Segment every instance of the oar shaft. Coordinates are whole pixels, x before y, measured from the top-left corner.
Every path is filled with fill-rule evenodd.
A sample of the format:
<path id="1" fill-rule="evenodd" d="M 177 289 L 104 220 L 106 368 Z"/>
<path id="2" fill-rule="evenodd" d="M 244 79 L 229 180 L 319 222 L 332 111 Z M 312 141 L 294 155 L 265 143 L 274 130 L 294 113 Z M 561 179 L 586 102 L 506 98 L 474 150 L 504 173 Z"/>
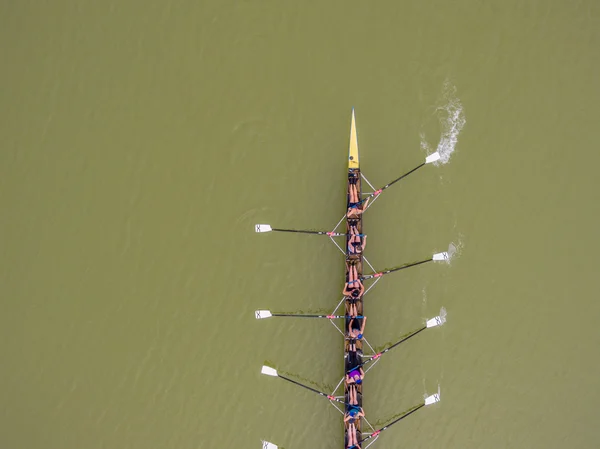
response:
<path id="1" fill-rule="evenodd" d="M 424 260 L 397 267 L 381 272 L 368 275 L 362 277 L 362 280 L 365 280 L 380 277 L 387 274 L 394 272 L 395 272 L 422 264 L 432 261 L 433 261 L 433 257 L 428 259 Z"/>
<path id="2" fill-rule="evenodd" d="M 407 176 L 411 174 L 425 165 L 427 163 L 423 163 L 418 166 L 394 180 L 375 192 L 362 199 L 358 204 L 361 204 L 369 198 L 370 198 L 383 192 L 383 191 Z"/>
<path id="3" fill-rule="evenodd" d="M 415 336 L 426 329 L 428 328 L 425 326 L 421 328 L 413 332 L 413 333 L 402 339 L 393 345 L 381 352 L 383 353 L 380 354 L 383 354 L 398 346 L 399 345 L 404 342 Z"/>
<path id="4" fill-rule="evenodd" d="M 327 396 L 325 394 L 313 388 L 300 383 L 284 376 L 280 375 L 278 375 L 278 377 L 296 385 L 300 386 L 304 388 L 314 392 L 320 395 L 324 395 Z"/>
<path id="5" fill-rule="evenodd" d="M 282 232 L 303 233 L 310 234 L 323 235 L 327 234 L 327 231 L 319 231 L 299 230 L 286 229 L 276 228 L 272 228 L 272 231 Z"/>
<path id="6" fill-rule="evenodd" d="M 386 185 L 382 190 L 388 188 L 397 182 L 411 174 L 419 169 L 425 165 L 426 165 L 425 162 L 424 162 L 419 165 L 393 181 Z"/>
<path id="7" fill-rule="evenodd" d="M 351 372 L 351 371 L 359 368 L 370 362 L 379 358 L 383 355 L 399 345 L 404 342 L 418 334 L 428 328 L 425 326 L 413 332 L 407 336 L 403 338 L 391 346 L 387 348 L 381 352 L 370 358 L 358 365 L 348 370 L 347 369 L 347 373 Z"/>
<path id="8" fill-rule="evenodd" d="M 374 432 L 370 435 L 363 439 L 359 441 L 359 444 L 372 438 L 379 435 L 382 432 L 398 422 L 403 419 L 414 413 L 421 408 L 425 406 L 424 402 L 403 415 L 380 429 Z"/>
<path id="9" fill-rule="evenodd" d="M 355 316 L 357 317 L 342 315 L 316 315 L 296 314 L 272 314 L 272 316 L 277 317 L 291 317 L 314 318 L 325 318 L 329 319 L 348 318 L 365 318 L 362 316 Z"/>
<path id="10" fill-rule="evenodd" d="M 311 391 L 329 399 L 332 400 L 345 404 L 345 402 L 317 390 L 313 388 L 288 378 L 280 375 L 277 376 L 280 377 L 280 378 Z"/>
<path id="11" fill-rule="evenodd" d="M 319 235 L 327 235 L 331 237 L 350 236 L 357 235 L 355 236 L 363 237 L 366 235 L 362 234 L 351 234 L 337 233 L 325 231 L 298 230 L 288 229 L 275 228 L 271 228 L 271 231 L 283 232 L 300 233 Z"/>
<path id="12" fill-rule="evenodd" d="M 424 260 L 413 263 L 404 266 L 398 267 L 390 270 L 385 274 L 389 273 L 399 271 L 403 269 L 409 268 L 432 261 L 433 261 L 433 258 L 429 258 L 429 259 Z"/>

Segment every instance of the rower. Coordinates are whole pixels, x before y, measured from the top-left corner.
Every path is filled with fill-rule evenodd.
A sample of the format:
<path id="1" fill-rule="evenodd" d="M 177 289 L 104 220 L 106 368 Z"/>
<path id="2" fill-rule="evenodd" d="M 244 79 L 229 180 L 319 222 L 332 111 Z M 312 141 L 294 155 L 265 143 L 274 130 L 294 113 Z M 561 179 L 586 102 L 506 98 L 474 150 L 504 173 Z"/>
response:
<path id="1" fill-rule="evenodd" d="M 356 385 L 350 385 L 348 388 L 348 395 L 347 399 L 348 401 L 348 405 L 353 406 L 358 406 L 358 391 Z"/>
<path id="2" fill-rule="evenodd" d="M 348 411 L 345 416 L 344 421 L 346 423 L 353 424 L 359 419 L 364 416 L 364 412 L 362 408 L 363 407 L 355 406 L 349 406 Z"/>
<path id="3" fill-rule="evenodd" d="M 350 237 L 348 241 L 348 252 L 351 254 L 360 254 L 364 251 L 366 244 L 366 235 L 361 237 L 356 226 L 350 226 Z"/>
<path id="4" fill-rule="evenodd" d="M 366 210 L 368 204 L 370 197 L 363 203 L 360 201 L 358 191 L 355 183 L 349 182 L 349 198 L 347 214 L 347 218 L 356 218 Z"/>
<path id="5" fill-rule="evenodd" d="M 358 368 L 360 364 L 361 366 L 362 351 L 361 349 L 357 350 L 356 345 L 356 340 L 348 340 L 347 342 L 345 360 L 346 358 L 346 366 L 356 367 Z"/>
<path id="6" fill-rule="evenodd" d="M 350 319 L 348 326 L 348 337 L 351 339 L 356 339 L 361 340 L 363 337 L 367 317 L 363 317 L 362 319 L 354 318 L 358 315 L 356 312 L 356 305 L 351 305 L 350 307 L 352 312 L 352 307 L 354 306 L 354 312 L 353 318 Z M 359 326 L 359 320 L 362 321 Z"/>
<path id="7" fill-rule="evenodd" d="M 358 275 L 356 266 L 347 264 L 348 270 L 348 280 L 345 286 L 343 291 L 343 295 L 350 298 L 351 300 L 355 300 L 360 298 L 364 292 L 364 286 L 361 281 Z"/>
<path id="8" fill-rule="evenodd" d="M 347 434 L 348 438 L 347 439 L 347 443 L 346 448 L 349 449 L 361 449 L 358 439 L 357 434 L 357 430 L 354 424 L 352 422 L 348 427 Z"/>
<path id="9" fill-rule="evenodd" d="M 357 369 L 356 368 L 352 369 L 346 376 L 346 377 L 345 381 L 347 385 L 355 384 L 358 385 L 362 384 L 362 382 L 364 378 L 364 371 L 362 367 L 361 367 Z"/>
<path id="10" fill-rule="evenodd" d="M 353 318 L 362 317 L 358 312 L 358 308 L 355 302 L 350 302 L 348 306 L 348 317 Z"/>

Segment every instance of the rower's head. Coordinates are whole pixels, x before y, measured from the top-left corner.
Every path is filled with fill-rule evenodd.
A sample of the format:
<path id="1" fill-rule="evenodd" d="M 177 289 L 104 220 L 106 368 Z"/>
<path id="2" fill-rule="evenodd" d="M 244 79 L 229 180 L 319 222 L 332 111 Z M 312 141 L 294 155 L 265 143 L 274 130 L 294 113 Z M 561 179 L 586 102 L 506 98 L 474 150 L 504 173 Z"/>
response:
<path id="1" fill-rule="evenodd" d="M 358 298 L 360 294 L 360 290 L 358 288 L 354 288 L 356 289 L 353 289 L 351 294 L 353 298 Z"/>
<path id="2" fill-rule="evenodd" d="M 362 379 L 359 378 L 355 381 L 357 385 L 363 384 L 362 383 Z"/>

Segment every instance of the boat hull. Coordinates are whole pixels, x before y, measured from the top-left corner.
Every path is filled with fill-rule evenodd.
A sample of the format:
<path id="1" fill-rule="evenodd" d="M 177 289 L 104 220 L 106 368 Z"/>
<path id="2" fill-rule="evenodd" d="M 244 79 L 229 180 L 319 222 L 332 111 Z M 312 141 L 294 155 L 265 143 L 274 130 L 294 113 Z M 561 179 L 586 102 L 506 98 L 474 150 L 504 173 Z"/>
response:
<path id="1" fill-rule="evenodd" d="M 360 199 L 362 196 L 362 182 L 358 149 L 358 144 L 355 115 L 353 108 L 352 115 L 349 149 L 348 166 L 346 212 L 350 206 L 350 197 L 349 193 L 351 184 L 355 183 Z M 346 218 L 346 245 L 345 282 L 347 283 L 349 279 L 349 265 L 356 265 L 358 277 L 363 275 L 363 257 L 362 253 L 358 254 L 351 253 L 349 249 L 349 244 L 351 227 L 355 226 L 360 234 L 364 234 L 363 221 L 363 213 L 354 218 Z M 347 338 L 347 335 L 350 323 L 350 319 L 346 317 L 345 324 L 344 353 L 344 372 L 346 373 L 352 368 L 362 363 L 362 359 L 363 349 L 361 340 L 351 340 Z M 358 314 L 364 316 L 364 310 L 362 297 L 358 299 L 352 300 L 346 297 L 345 304 L 345 315 L 350 316 L 350 306 L 352 302 L 356 305 Z M 362 398 L 364 383 L 357 386 L 358 393 L 357 396 L 358 406 L 362 408 Z M 349 390 L 346 384 L 344 388 L 345 404 L 345 412 L 349 412 Z M 358 418 L 355 422 L 359 440 L 361 438 L 362 428 L 362 420 Z M 345 425 L 345 441 L 344 448 L 347 448 L 348 436 L 348 429 Z M 349 351 L 353 342 L 356 348 L 356 353 Z"/>

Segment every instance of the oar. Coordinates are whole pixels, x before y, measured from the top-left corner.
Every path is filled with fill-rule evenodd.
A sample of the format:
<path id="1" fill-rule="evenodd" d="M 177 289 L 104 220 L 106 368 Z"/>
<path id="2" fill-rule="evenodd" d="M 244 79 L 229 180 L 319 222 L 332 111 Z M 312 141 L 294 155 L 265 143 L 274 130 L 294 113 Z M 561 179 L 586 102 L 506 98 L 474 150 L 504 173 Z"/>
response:
<path id="1" fill-rule="evenodd" d="M 320 395 L 332 401 L 336 401 L 345 404 L 345 402 L 334 397 L 336 396 L 328 395 L 310 387 L 278 374 L 277 370 L 273 368 L 267 366 L 263 366 L 260 373 L 275 377 L 278 377 L 292 383 L 302 387 Z"/>
<path id="2" fill-rule="evenodd" d="M 331 237 L 346 236 L 355 235 L 361 237 L 365 234 L 347 234 L 322 231 L 300 230 L 273 228 L 268 224 L 255 224 L 255 232 L 259 233 L 272 232 L 285 232 L 300 233 L 320 235 L 326 235 Z"/>
<path id="3" fill-rule="evenodd" d="M 431 258 L 424 260 L 396 267 L 380 272 L 367 275 L 361 277 L 361 280 L 365 280 L 380 277 L 387 274 L 405 269 L 411 267 L 433 261 L 449 261 L 450 257 L 448 252 L 443 252 L 434 254 Z"/>
<path id="4" fill-rule="evenodd" d="M 377 430 L 370 435 L 363 439 L 359 441 L 359 444 L 370 439 L 378 436 L 382 432 L 398 422 L 403 419 L 407 417 L 421 408 L 438 402 L 440 401 L 440 397 L 439 393 L 437 393 L 425 398 L 424 402 L 414 407 L 406 413 L 392 422 Z"/>
<path id="5" fill-rule="evenodd" d="M 407 176 L 416 171 L 427 164 L 434 162 L 440 159 L 441 155 L 436 150 L 436 152 L 426 157 L 425 161 L 419 165 L 388 184 L 369 195 L 361 200 L 358 204 L 361 204 L 367 200 L 367 199 L 380 194 L 386 189 Z"/>
<path id="6" fill-rule="evenodd" d="M 413 332 L 408 335 L 384 350 L 378 353 L 364 361 L 358 365 L 347 370 L 347 373 L 359 368 L 372 361 L 377 359 L 394 348 L 428 328 L 439 326 L 443 325 L 446 320 L 445 316 L 437 316 L 433 318 L 428 320 L 427 319 L 425 326 L 422 327 Z"/>
<path id="7" fill-rule="evenodd" d="M 272 443 L 262 440 L 262 449 L 278 449 L 278 446 Z"/>
<path id="8" fill-rule="evenodd" d="M 343 315 L 321 315 L 299 314 L 282 314 L 272 313 L 268 310 L 256 310 L 255 315 L 256 319 L 263 319 L 271 317 L 291 317 L 314 318 L 325 318 L 329 319 L 348 318 L 363 318 L 363 316 L 357 316 L 355 317 Z"/>

